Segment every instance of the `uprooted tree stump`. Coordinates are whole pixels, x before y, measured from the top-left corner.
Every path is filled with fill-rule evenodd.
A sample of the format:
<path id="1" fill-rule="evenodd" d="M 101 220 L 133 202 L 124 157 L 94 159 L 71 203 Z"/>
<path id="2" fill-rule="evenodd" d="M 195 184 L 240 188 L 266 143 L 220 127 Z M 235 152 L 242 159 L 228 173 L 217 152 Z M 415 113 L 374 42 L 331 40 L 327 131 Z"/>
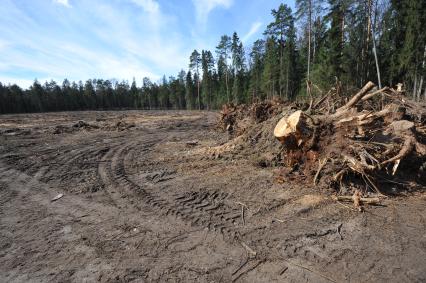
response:
<path id="1" fill-rule="evenodd" d="M 323 97 L 316 103 L 310 102 L 314 107 L 309 109 L 312 115 L 298 110 L 278 122 L 274 130 L 274 135 L 284 146 L 284 158 L 288 159 L 287 165 L 302 167 L 308 163 L 317 160 L 320 166 L 310 166 L 316 170 L 311 170 L 314 184 L 320 176 L 320 170 L 327 172 L 328 182 L 347 188 L 371 190 L 381 194 L 382 190 L 378 184 L 413 186 L 426 184 L 426 158 L 425 131 L 417 131 L 417 128 L 424 129 L 424 121 L 413 119 L 413 116 L 406 115 L 407 109 L 413 110 L 416 106 L 406 100 L 399 92 L 387 87 L 379 90 L 374 90 L 375 86 L 373 82 L 369 82 L 348 101 L 331 113 L 330 109 L 320 108 L 327 100 Z M 398 170 L 404 162 L 403 172 L 398 175 Z M 423 117 L 425 113 L 419 113 L 418 117 Z"/>

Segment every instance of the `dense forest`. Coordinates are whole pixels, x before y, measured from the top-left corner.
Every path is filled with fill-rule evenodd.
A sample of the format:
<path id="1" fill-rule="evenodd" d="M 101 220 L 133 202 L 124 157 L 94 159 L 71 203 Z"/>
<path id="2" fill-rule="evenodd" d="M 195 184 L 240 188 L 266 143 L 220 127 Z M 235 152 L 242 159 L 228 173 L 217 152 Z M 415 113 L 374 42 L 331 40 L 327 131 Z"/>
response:
<path id="1" fill-rule="evenodd" d="M 143 78 L 139 87 L 135 79 L 131 83 L 124 81 L 94 79 L 76 82 L 64 80 L 60 86 L 54 81 L 41 83 L 36 80 L 26 91 L 16 85 L 5 85 L 0 83 L 0 113 L 33 112 L 75 110 L 131 108 L 136 109 L 216 109 L 225 103 L 244 103 L 276 96 L 289 100 L 308 95 L 307 91 L 314 89 L 313 93 L 320 93 L 339 81 L 347 92 L 359 88 L 369 80 L 381 85 L 393 86 L 402 82 L 408 95 L 417 100 L 426 100 L 425 64 L 426 54 L 426 0 L 327 0 L 296 0 L 296 12 L 284 4 L 271 11 L 271 20 L 263 34 L 263 38 L 257 40 L 249 47 L 244 46 L 237 33 L 222 36 L 215 50 L 194 50 L 190 56 L 187 71 L 181 70 L 177 76 L 165 77 L 160 82 L 153 82 L 148 78 Z"/>

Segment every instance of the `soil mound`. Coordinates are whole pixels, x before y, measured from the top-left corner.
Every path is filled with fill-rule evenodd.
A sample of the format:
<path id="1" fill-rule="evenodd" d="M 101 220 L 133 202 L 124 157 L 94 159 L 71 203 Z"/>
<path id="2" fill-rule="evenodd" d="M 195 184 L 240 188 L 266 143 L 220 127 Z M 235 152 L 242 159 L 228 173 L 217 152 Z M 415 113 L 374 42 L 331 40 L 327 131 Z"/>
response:
<path id="1" fill-rule="evenodd" d="M 53 134 L 73 133 L 74 132 L 82 130 L 88 130 L 99 129 L 99 126 L 95 124 L 92 124 L 82 120 L 70 125 L 58 125 L 53 128 Z"/>
<path id="2" fill-rule="evenodd" d="M 218 146 L 205 149 L 203 153 L 212 158 L 222 158 L 226 159 L 237 158 L 248 158 L 257 165 L 263 167 L 267 167 L 280 165 L 281 159 L 282 146 L 276 140 L 272 134 L 274 126 L 278 120 L 298 107 L 298 105 L 293 103 L 285 102 L 277 98 L 268 101 L 256 102 L 250 105 L 243 104 L 239 105 L 227 104 L 223 106 L 217 126 L 219 130 L 227 132 L 230 140 Z"/>

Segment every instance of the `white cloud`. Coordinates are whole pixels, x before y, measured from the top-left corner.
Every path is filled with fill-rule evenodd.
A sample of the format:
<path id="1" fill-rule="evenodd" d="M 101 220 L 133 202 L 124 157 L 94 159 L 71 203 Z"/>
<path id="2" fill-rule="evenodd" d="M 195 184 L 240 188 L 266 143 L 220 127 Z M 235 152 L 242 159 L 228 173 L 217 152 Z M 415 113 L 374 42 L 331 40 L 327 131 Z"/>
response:
<path id="1" fill-rule="evenodd" d="M 60 49 L 60 53 L 66 53 L 68 58 L 73 58 L 68 62 L 63 63 L 68 65 L 67 72 L 73 79 L 82 79 L 82 74 L 86 79 L 95 77 L 102 78 L 114 78 L 120 80 L 125 79 L 129 80 L 133 77 L 141 78 L 143 77 L 158 78 L 159 76 L 151 72 L 141 61 L 137 56 L 128 53 L 122 56 L 113 55 L 103 51 L 93 51 L 83 47 L 65 42 Z M 56 76 L 61 76 L 64 69 L 55 69 L 56 73 Z M 73 67 L 74 64 L 78 67 Z"/>
<path id="2" fill-rule="evenodd" d="M 122 13 L 111 7 L 100 5 L 97 11 L 93 11 L 97 17 L 102 19 L 102 25 L 91 27 L 92 32 L 96 33 L 96 37 L 101 39 L 112 46 L 118 47 L 124 54 L 133 56 L 135 61 L 143 61 L 150 69 L 171 70 L 177 70 L 187 64 L 185 57 L 187 53 L 182 51 L 183 46 L 180 37 L 175 35 L 170 28 L 170 18 L 159 10 L 150 10 L 158 14 L 154 15 L 149 13 L 149 15 L 137 13 L 132 17 L 123 17 Z"/>
<path id="3" fill-rule="evenodd" d="M 158 14 L 160 10 L 159 3 L 153 0 L 131 0 L 133 3 L 143 8 L 147 13 L 154 14 Z"/>
<path id="4" fill-rule="evenodd" d="M 245 43 L 254 35 L 258 32 L 262 25 L 262 23 L 260 22 L 254 22 L 251 26 L 251 27 L 248 33 L 245 34 L 242 38 L 242 42 Z"/>
<path id="5" fill-rule="evenodd" d="M 130 81 L 134 76 L 138 81 L 147 76 L 153 80 L 160 79 L 162 74 L 171 75 L 176 75 L 179 70 L 187 65 L 187 47 L 190 43 L 183 41 L 180 34 L 170 29 L 174 19 L 162 12 L 157 2 L 139 0 L 141 9 L 137 9 L 121 6 L 121 9 L 103 2 L 96 0 L 96 9 L 90 9 L 91 5 L 84 2 L 70 12 L 56 18 L 57 10 L 46 5 L 45 13 L 50 16 L 51 22 L 48 26 L 32 18 L 11 1 L 6 2 L 8 9 L 0 10 L 0 33 L 5 36 L 0 41 L 0 79 L 1 83 L 17 83 L 24 87 L 31 85 L 35 77 L 41 82 L 52 79 L 60 83 L 65 78 L 78 81 L 93 78 L 113 79 Z M 66 28 L 67 34 L 56 31 Z"/>
<path id="6" fill-rule="evenodd" d="M 71 8 L 71 5 L 69 4 L 69 0 L 54 0 L 55 3 L 62 5 L 68 8 Z"/>
<path id="7" fill-rule="evenodd" d="M 217 7 L 221 7 L 226 9 L 230 8 L 233 3 L 233 0 L 192 0 L 195 7 L 196 13 L 197 21 L 203 24 L 207 23 L 208 16 L 211 11 Z"/>
<path id="8" fill-rule="evenodd" d="M 129 1 L 138 7 L 142 8 L 143 13 L 137 12 L 136 15 L 138 17 L 142 17 L 142 20 L 146 26 L 147 23 L 152 31 L 160 29 L 159 28 L 168 24 L 168 17 L 163 13 L 161 11 L 159 3 L 155 0 L 125 0 Z"/>

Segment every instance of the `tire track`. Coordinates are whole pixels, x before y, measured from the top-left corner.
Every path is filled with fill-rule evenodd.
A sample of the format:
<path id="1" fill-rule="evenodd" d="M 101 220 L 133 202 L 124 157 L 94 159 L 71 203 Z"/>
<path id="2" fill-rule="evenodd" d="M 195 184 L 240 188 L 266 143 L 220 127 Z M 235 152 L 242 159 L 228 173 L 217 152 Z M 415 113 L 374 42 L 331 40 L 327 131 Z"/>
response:
<path id="1" fill-rule="evenodd" d="M 40 151 L 34 160 L 30 155 L 11 156 L 9 165 L 23 167 L 24 172 L 33 172 L 38 180 L 47 183 L 51 183 L 68 191 L 78 192 L 103 188 L 111 200 L 117 205 L 124 207 L 132 206 L 140 210 L 142 205 L 147 205 L 160 214 L 166 216 L 176 217 L 192 225 L 206 228 L 232 237 L 236 235 L 241 216 L 240 209 L 232 206 L 227 203 L 228 194 L 216 190 L 202 191 L 187 191 L 174 195 L 167 190 L 159 190 L 156 183 L 173 178 L 175 171 L 168 171 L 164 168 L 159 168 L 155 163 L 147 167 L 146 184 L 132 178 L 135 173 L 136 160 L 146 162 L 150 161 L 151 153 L 154 146 L 162 141 L 162 136 L 155 136 L 146 136 L 141 140 L 126 142 L 123 137 L 118 141 L 111 144 L 74 144 L 62 147 Z"/>
<path id="2" fill-rule="evenodd" d="M 71 183 L 72 186 L 67 185 L 68 191 L 70 186 L 74 190 L 78 189 L 82 192 L 87 191 L 97 191 L 100 187 L 99 177 L 97 171 L 97 166 L 92 165 L 99 163 L 101 157 L 107 149 L 106 147 L 87 146 L 82 148 L 76 148 L 67 149 L 56 156 L 57 158 L 54 157 L 51 163 L 47 166 L 39 171 L 37 178 L 44 182 L 58 182 L 60 186 Z"/>
<path id="3" fill-rule="evenodd" d="M 206 192 L 191 192 L 175 196 L 174 201 L 174 205 L 167 210 L 166 214 L 170 214 L 178 216 L 187 221 L 191 222 L 192 225 L 202 226 L 214 231 L 219 231 L 220 233 L 232 236 L 236 236 L 238 223 L 241 218 L 241 214 L 239 209 L 228 206 L 226 200 L 229 194 L 217 191 L 210 191 Z"/>
<path id="4" fill-rule="evenodd" d="M 195 226 L 200 226 L 220 233 L 234 238 L 237 234 L 238 223 L 241 217 L 240 209 L 229 206 L 226 202 L 228 194 L 217 191 L 195 192 L 187 192 L 176 195 L 169 195 L 161 190 L 150 190 L 145 186 L 136 182 L 131 179 L 128 168 L 133 165 L 134 155 L 134 151 L 143 152 L 148 152 L 156 142 L 150 139 L 149 141 L 128 143 L 111 149 L 103 156 L 102 160 L 112 159 L 110 163 L 101 162 L 99 165 L 99 175 L 109 189 L 111 194 L 117 202 L 122 202 L 121 195 L 132 196 L 140 199 L 160 214 L 167 216 L 173 216 L 181 219 Z M 114 189 L 120 189 L 118 195 Z"/>

